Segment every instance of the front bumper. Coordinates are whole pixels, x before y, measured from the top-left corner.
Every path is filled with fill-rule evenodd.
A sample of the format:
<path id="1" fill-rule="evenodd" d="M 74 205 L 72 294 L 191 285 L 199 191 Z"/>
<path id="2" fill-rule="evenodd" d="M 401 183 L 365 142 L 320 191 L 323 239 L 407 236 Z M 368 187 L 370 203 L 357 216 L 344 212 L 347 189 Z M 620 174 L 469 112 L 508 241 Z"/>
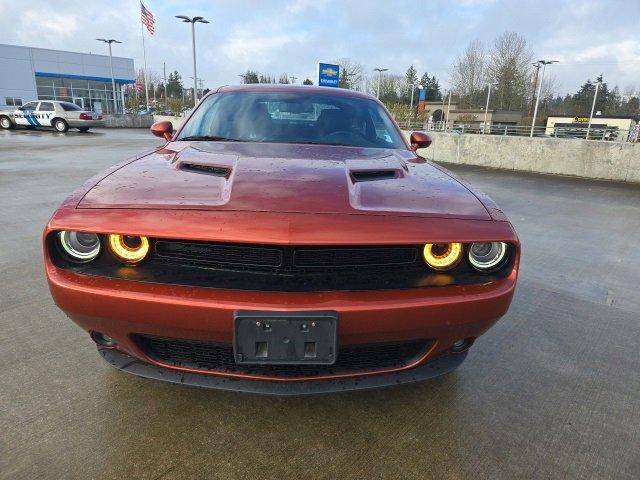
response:
<path id="1" fill-rule="evenodd" d="M 328 391 L 351 388 L 356 384 L 342 381 L 379 377 L 380 386 L 389 380 L 388 375 L 419 379 L 420 375 L 409 373 L 429 364 L 448 352 L 454 342 L 461 339 L 474 339 L 486 331 L 507 311 L 514 291 L 517 274 L 517 262 L 509 276 L 502 280 L 485 284 L 370 291 L 298 292 L 293 293 L 231 290 L 178 286 L 80 275 L 55 267 L 48 259 L 45 264 L 51 292 L 56 303 L 71 319 L 88 332 L 101 332 L 116 340 L 118 352 L 108 353 L 109 358 L 125 355 L 132 357 L 132 362 L 145 364 L 146 376 L 214 385 L 231 389 L 226 379 L 284 384 L 339 382 Z M 408 365 L 369 372 L 352 372 L 311 378 L 258 376 L 235 372 L 196 369 L 158 361 L 147 355 L 134 340 L 135 334 L 139 334 L 231 344 L 233 335 L 233 316 L 237 310 L 259 310 L 293 312 L 332 310 L 339 314 L 338 342 L 342 345 L 409 341 L 421 339 L 433 340 L 433 345 L 427 353 Z M 267 387 L 257 387 L 253 390 L 242 387 L 246 391 L 262 391 Z M 200 377 L 216 377 L 212 380 L 203 381 Z M 292 386 L 294 392 L 305 388 Z M 376 387 L 376 381 L 366 382 Z"/>
<path id="2" fill-rule="evenodd" d="M 98 128 L 106 126 L 104 120 L 86 120 L 72 119 L 68 119 L 67 122 L 70 128 Z"/>
<path id="3" fill-rule="evenodd" d="M 288 396 L 307 395 L 379 388 L 417 382 L 444 375 L 456 369 L 466 358 L 467 352 L 455 353 L 439 356 L 432 360 L 415 368 L 399 372 L 360 377 L 326 380 L 319 380 L 300 382 L 280 382 L 223 377 L 171 370 L 146 363 L 136 358 L 112 348 L 98 348 L 101 355 L 109 364 L 118 369 L 142 377 L 186 385 L 223 390 L 249 393 Z"/>

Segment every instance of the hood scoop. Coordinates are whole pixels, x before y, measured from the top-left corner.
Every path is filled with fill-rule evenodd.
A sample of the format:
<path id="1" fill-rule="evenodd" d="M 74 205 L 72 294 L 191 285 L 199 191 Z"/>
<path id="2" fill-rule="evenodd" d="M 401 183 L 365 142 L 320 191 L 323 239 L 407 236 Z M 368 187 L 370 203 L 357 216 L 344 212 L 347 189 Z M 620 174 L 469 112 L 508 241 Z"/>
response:
<path id="1" fill-rule="evenodd" d="M 381 180 L 386 180 L 399 178 L 403 176 L 402 171 L 397 169 L 378 169 L 374 170 L 366 170 L 350 171 L 350 176 L 353 183 L 365 182 Z"/>
<path id="2" fill-rule="evenodd" d="M 204 164 L 185 162 L 187 163 L 180 163 L 179 168 L 180 170 L 185 171 L 204 174 L 225 178 L 229 178 L 231 171 L 231 167 L 206 164 Z"/>

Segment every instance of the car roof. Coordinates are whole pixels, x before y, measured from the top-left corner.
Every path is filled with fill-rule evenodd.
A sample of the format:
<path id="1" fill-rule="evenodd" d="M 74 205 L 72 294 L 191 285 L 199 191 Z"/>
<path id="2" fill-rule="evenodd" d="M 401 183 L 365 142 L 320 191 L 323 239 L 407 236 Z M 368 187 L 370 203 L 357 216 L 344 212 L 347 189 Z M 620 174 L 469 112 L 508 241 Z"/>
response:
<path id="1" fill-rule="evenodd" d="M 242 84 L 236 85 L 222 86 L 215 91 L 208 94 L 245 91 L 256 92 L 268 92 L 295 93 L 320 94 L 347 97 L 355 97 L 378 101 L 371 95 L 362 92 L 341 88 L 302 85 L 280 84 Z"/>

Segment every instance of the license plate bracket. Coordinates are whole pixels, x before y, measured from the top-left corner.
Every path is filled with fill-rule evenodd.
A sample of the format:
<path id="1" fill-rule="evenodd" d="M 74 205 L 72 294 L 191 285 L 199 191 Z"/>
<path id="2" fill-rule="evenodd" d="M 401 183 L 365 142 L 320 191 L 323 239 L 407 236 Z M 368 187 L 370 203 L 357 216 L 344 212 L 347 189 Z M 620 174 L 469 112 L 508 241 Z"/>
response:
<path id="1" fill-rule="evenodd" d="M 337 354 L 337 335 L 338 313 L 333 311 L 294 312 L 255 311 L 239 310 L 234 313 L 234 334 L 233 345 L 235 361 L 239 364 L 289 364 L 330 365 L 336 362 Z"/>

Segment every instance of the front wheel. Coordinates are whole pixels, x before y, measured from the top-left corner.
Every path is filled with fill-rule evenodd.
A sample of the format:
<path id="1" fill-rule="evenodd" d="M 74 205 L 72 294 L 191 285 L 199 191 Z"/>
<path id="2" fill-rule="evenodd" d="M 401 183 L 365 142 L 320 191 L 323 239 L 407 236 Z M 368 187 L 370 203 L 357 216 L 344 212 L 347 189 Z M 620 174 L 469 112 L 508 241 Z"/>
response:
<path id="1" fill-rule="evenodd" d="M 80 127 L 78 128 L 79 132 L 84 133 L 88 132 L 89 131 L 89 127 Z"/>
<path id="2" fill-rule="evenodd" d="M 8 116 L 0 116 L 0 128 L 5 129 L 9 129 L 13 128 L 13 124 Z"/>
<path id="3" fill-rule="evenodd" d="M 54 120 L 53 125 L 54 129 L 58 132 L 63 133 L 67 132 L 69 128 L 67 123 L 65 120 L 61 119 L 58 119 Z"/>

